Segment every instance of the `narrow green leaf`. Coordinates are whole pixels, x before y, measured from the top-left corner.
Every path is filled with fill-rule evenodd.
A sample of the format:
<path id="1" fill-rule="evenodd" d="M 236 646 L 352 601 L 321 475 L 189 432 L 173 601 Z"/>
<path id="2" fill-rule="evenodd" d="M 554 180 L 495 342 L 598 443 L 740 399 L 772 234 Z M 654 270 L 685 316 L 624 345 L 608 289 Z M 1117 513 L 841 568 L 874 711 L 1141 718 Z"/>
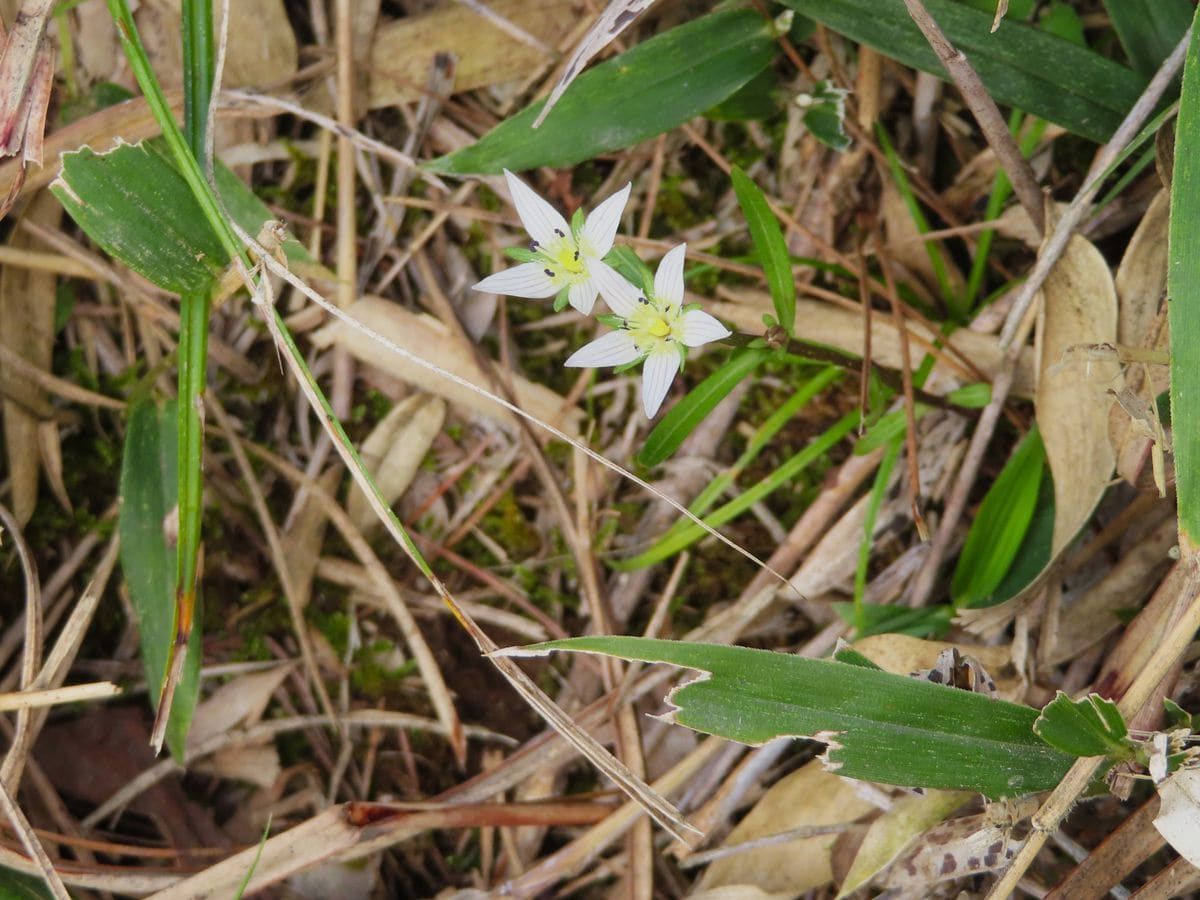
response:
<path id="1" fill-rule="evenodd" d="M 1200 255 L 1195 251 L 1200 244 L 1200 29 L 1194 29 L 1184 67 L 1182 95 L 1177 124 L 1170 211 L 1168 293 L 1169 300 L 1171 422 L 1187 424 L 1173 429 L 1177 482 L 1177 504 L 1181 537 L 1192 545 L 1184 549 L 1190 553 L 1200 542 L 1200 431 L 1191 426 L 1200 420 Z"/>
<path id="2" fill-rule="evenodd" d="M 966 54 L 996 102 L 1019 108 L 1100 143 L 1107 140 L 1138 97 L 1147 78 L 1097 53 L 1020 22 L 1005 20 L 995 34 L 990 33 L 993 15 L 950 0 L 925 0 L 925 4 L 955 47 Z M 832 29 L 912 67 L 946 78 L 944 69 L 909 16 L 903 0 L 781 0 L 786 5 Z"/>
<path id="3" fill-rule="evenodd" d="M 709 527 L 717 528 L 744 512 L 754 504 L 793 479 L 805 468 L 822 457 L 858 424 L 859 417 L 857 411 L 845 415 L 804 448 L 786 461 L 768 476 L 707 516 L 703 520 Z M 685 519 L 678 522 L 650 549 L 629 559 L 609 561 L 609 566 L 619 571 L 635 570 L 660 561 L 689 546 L 706 534 L 705 530 L 693 522 Z"/>
<path id="4" fill-rule="evenodd" d="M 1077 702 L 1060 690 L 1055 699 L 1042 710 L 1034 725 L 1034 731 L 1052 747 L 1078 757 L 1106 756 L 1115 761 L 1132 758 L 1134 748 L 1126 741 L 1128 729 L 1115 703 L 1097 694 L 1093 693 Z"/>
<path id="5" fill-rule="evenodd" d="M 544 104 L 540 101 L 500 124 L 475 144 L 424 164 L 432 171 L 445 174 L 497 174 L 503 169 L 524 170 L 540 166 L 567 167 L 612 150 L 622 149 L 676 127 L 722 102 L 761 72 L 777 54 L 769 24 L 757 10 L 734 9 L 699 18 L 657 36 L 579 75 L 541 126 L 535 130 L 531 126 Z"/>
<path id="6" fill-rule="evenodd" d="M 638 455 L 638 460 L 642 465 L 652 466 L 660 464 L 675 452 L 683 441 L 734 387 L 754 372 L 770 355 L 771 351 L 764 348 L 750 348 L 735 353 L 718 369 L 706 378 L 668 412 L 652 431 Z"/>
<path id="7" fill-rule="evenodd" d="M 863 603 L 858 606 L 851 602 L 838 601 L 832 604 L 835 612 L 855 629 L 855 639 L 881 634 L 901 634 L 922 638 L 941 635 L 948 631 L 956 610 L 951 605 L 941 605 L 913 608 L 891 604 L 879 604 Z"/>
<path id="8" fill-rule="evenodd" d="M 888 784 L 977 791 L 991 797 L 1016 796 L 1054 787 L 1075 759 L 1048 746 L 1032 732 L 1037 710 L 925 681 L 826 660 L 817 660 L 749 648 L 624 637 L 588 637 L 549 642 L 527 647 L 525 652 L 560 650 L 600 653 L 629 660 L 667 663 L 711 674 L 690 682 L 671 693 L 678 724 L 744 743 L 758 744 L 781 736 L 824 737 L 831 742 L 827 757 L 841 775 Z"/>
<path id="9" fill-rule="evenodd" d="M 733 166 L 731 173 L 732 183 L 765 275 L 774 305 L 777 320 L 791 337 L 795 331 L 796 290 L 787 246 L 782 230 L 761 190 L 739 167 Z"/>
<path id="10" fill-rule="evenodd" d="M 1192 18 L 1192 6 L 1189 0 L 1104 0 L 1111 21 L 1134 68 L 1147 77 L 1151 77 L 1182 38 Z"/>
<path id="11" fill-rule="evenodd" d="M 174 638 L 173 620 L 176 576 L 176 548 L 167 536 L 175 531 L 170 521 L 176 509 L 177 434 L 175 424 L 176 404 L 173 400 L 161 406 L 150 398 L 132 402 L 126 434 L 120 485 L 121 503 L 119 519 L 121 566 L 137 619 L 146 681 L 152 698 L 156 697 L 165 669 L 168 649 Z M 200 628 L 194 630 L 182 681 L 176 694 L 167 733 L 167 743 L 175 759 L 182 763 L 186 735 L 198 693 L 200 658 Z"/>
<path id="12" fill-rule="evenodd" d="M 960 407 L 970 409 L 979 409 L 985 407 L 991 400 L 991 385 L 986 382 L 978 382 L 965 385 L 949 392 L 944 396 L 947 402 Z"/>
<path id="13" fill-rule="evenodd" d="M 1045 461 L 1045 451 L 1038 431 L 1035 426 L 1018 446 L 986 495 L 972 524 L 953 576 L 951 592 L 958 607 L 972 607 L 990 598 L 1011 566 L 1025 537 L 1034 514 Z"/>
<path id="14" fill-rule="evenodd" d="M 20 872 L 5 868 L 0 868 L 0 899 L 5 900 L 54 900 L 54 895 L 42 879 Z"/>

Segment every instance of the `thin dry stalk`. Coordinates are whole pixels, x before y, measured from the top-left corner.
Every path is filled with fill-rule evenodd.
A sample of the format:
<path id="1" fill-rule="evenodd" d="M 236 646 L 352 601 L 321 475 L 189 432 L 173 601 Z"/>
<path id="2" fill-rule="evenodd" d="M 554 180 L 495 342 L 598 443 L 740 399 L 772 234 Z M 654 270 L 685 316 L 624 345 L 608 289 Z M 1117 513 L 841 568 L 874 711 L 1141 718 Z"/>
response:
<path id="1" fill-rule="evenodd" d="M 959 90 L 1009 179 L 1018 198 L 1039 233 L 1044 231 L 1044 201 L 1043 194 L 1031 167 L 1025 158 L 993 99 L 965 55 L 951 44 L 921 0 L 904 0 L 909 14 L 917 25 Z"/>
<path id="2" fill-rule="evenodd" d="M 41 587 L 33 555 L 15 518 L 5 505 L 0 504 L 0 521 L 8 532 L 20 562 L 25 585 L 25 622 L 20 684 L 22 691 L 31 687 L 41 663 L 43 622 Z M 19 786 L 26 757 L 32 745 L 32 709 L 22 708 L 17 711 L 15 734 L 9 750 L 0 766 L 0 780 L 7 792 L 15 792 Z"/>
<path id="3" fill-rule="evenodd" d="M 35 834 L 32 827 L 17 804 L 7 785 L 0 781 L 0 810 L 9 821 L 29 855 L 36 863 L 44 882 L 58 900 L 70 900 L 70 895 L 40 841 Z"/>

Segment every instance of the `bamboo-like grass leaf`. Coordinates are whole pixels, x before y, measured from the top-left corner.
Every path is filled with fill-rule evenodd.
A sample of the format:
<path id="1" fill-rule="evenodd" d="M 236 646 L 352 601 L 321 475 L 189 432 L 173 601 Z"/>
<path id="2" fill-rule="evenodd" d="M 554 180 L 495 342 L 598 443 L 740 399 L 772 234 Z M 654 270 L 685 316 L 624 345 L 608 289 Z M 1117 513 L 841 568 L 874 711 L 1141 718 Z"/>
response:
<path id="1" fill-rule="evenodd" d="M 1200 31 L 1194 30 L 1184 65 L 1183 86 L 1176 132 L 1169 229 L 1168 310 L 1170 337 L 1170 389 L 1177 485 L 1177 500 L 1180 535 L 1185 553 L 1193 552 L 1200 541 L 1200 432 L 1194 426 L 1200 419 L 1200 257 L 1196 250 L 1200 243 Z"/>
<path id="2" fill-rule="evenodd" d="M 516 171 L 542 166 L 567 167 L 609 151 L 624 148 L 673 128 L 721 103 L 750 81 L 772 61 L 777 51 L 769 23 L 757 10 L 739 9 L 714 13 L 667 31 L 581 74 L 559 100 L 552 113 L 536 131 L 531 127 L 544 103 L 538 102 L 501 123 L 471 146 L 426 163 L 427 169 L 444 174 L 498 174 L 504 168 Z"/>
<path id="3" fill-rule="evenodd" d="M 1147 78 L 1090 50 L 1031 26 L 1005 19 L 994 35 L 991 31 L 993 15 L 950 0 L 925 0 L 926 6 L 954 46 L 966 54 L 996 102 L 1017 107 L 1100 143 L 1107 140 L 1136 100 Z M 923 36 L 908 16 L 904 0 L 783 0 L 783 4 L 839 33 L 913 67 L 944 77 L 945 73 Z"/>
<path id="4" fill-rule="evenodd" d="M 174 602 L 177 564 L 173 520 L 177 503 L 177 441 L 175 400 L 161 405 L 152 399 L 144 398 L 131 403 L 123 456 L 120 486 L 121 503 L 119 520 L 121 566 L 137 619 L 145 677 L 152 697 L 157 697 L 174 634 Z M 176 692 L 167 731 L 167 743 L 175 759 L 182 763 L 186 736 L 198 694 L 200 659 L 198 630 L 193 633 L 182 681 Z"/>
<path id="5" fill-rule="evenodd" d="M 828 743 L 827 760 L 841 775 L 888 784 L 977 791 L 989 797 L 1016 796 L 1055 787 L 1075 758 L 1049 746 L 1034 733 L 1035 709 L 928 682 L 828 660 L 817 660 L 749 648 L 626 637 L 588 637 L 548 642 L 506 652 L 510 655 L 539 655 L 554 650 L 599 653 L 628 660 L 665 663 L 709 673 L 674 690 L 668 699 L 677 708 L 673 720 L 692 729 L 754 745 L 782 736 L 810 737 Z"/>
<path id="6" fill-rule="evenodd" d="M 953 576 L 951 592 L 957 607 L 974 607 L 990 599 L 1013 563 L 1032 522 L 1045 463 L 1045 451 L 1036 426 L 1020 443 L 987 493 L 972 524 Z"/>
<path id="7" fill-rule="evenodd" d="M 1150 78 L 1182 38 L 1191 20 L 1192 7 L 1188 0 L 1103 0 L 1111 22 L 1134 68 Z"/>
<path id="8" fill-rule="evenodd" d="M 1114 760 L 1132 757 L 1133 748 L 1127 741 L 1128 729 L 1115 703 L 1095 693 L 1076 701 L 1060 690 L 1055 699 L 1043 709 L 1034 726 L 1036 733 L 1050 745 L 1074 756 L 1106 756 Z"/>
<path id="9" fill-rule="evenodd" d="M 731 171 L 731 180 L 767 281 L 777 320 L 790 336 L 794 336 L 796 297 L 796 289 L 787 245 L 782 231 L 763 193 L 756 184 L 741 168 L 734 166 Z"/>
<path id="10" fill-rule="evenodd" d="M 682 400 L 674 406 L 654 428 L 638 455 L 638 462 L 648 466 L 658 465 L 672 455 L 683 441 L 734 387 L 754 372 L 762 362 L 770 356 L 770 351 L 764 348 L 749 348 L 734 354 L 719 368 L 705 379 Z"/>

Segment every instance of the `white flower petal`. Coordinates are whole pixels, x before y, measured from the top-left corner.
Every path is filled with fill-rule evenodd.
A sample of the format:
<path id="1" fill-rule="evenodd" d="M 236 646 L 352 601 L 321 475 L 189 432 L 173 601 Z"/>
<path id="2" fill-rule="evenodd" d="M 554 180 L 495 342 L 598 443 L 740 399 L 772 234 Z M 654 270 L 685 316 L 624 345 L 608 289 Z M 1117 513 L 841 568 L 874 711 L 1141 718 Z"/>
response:
<path id="1" fill-rule="evenodd" d="M 542 299 L 557 294 L 560 288 L 545 272 L 544 267 L 536 263 L 524 263 L 494 274 L 473 285 L 473 290 L 489 293 L 532 299 Z"/>
<path id="2" fill-rule="evenodd" d="M 598 289 L 593 279 L 589 279 L 577 282 L 570 285 L 568 296 L 570 305 L 586 316 L 590 314 L 596 299 Z"/>
<path id="3" fill-rule="evenodd" d="M 648 418 L 652 418 L 658 411 L 680 366 L 680 356 L 675 346 L 671 344 L 664 344 L 649 355 L 644 363 L 642 390 L 643 407 Z"/>
<path id="4" fill-rule="evenodd" d="M 682 304 L 684 294 L 683 265 L 686 252 L 686 244 L 681 244 L 671 249 L 661 260 L 655 275 L 654 286 L 656 300 L 666 302 L 677 306 Z"/>
<path id="5" fill-rule="evenodd" d="M 634 362 L 640 355 L 631 335 L 624 331 L 612 331 L 586 344 L 569 357 L 563 365 L 570 367 L 598 367 L 619 366 Z"/>
<path id="6" fill-rule="evenodd" d="M 709 314 L 699 310 L 691 310 L 683 314 L 681 321 L 681 340 L 687 347 L 696 347 L 709 342 L 720 340 L 730 336 L 731 332 L 718 320 Z"/>
<path id="7" fill-rule="evenodd" d="M 590 279 L 597 287 L 609 308 L 618 315 L 627 318 L 638 308 L 640 293 L 638 289 L 612 268 L 600 260 L 594 260 L 589 262 Z"/>
<path id="8" fill-rule="evenodd" d="M 570 233 L 569 225 L 560 213 L 538 195 L 520 179 L 505 168 L 504 172 L 516 210 L 526 230 L 535 241 L 542 245 L 550 245 L 557 239 Z"/>
<path id="9" fill-rule="evenodd" d="M 631 190 L 631 182 L 608 198 L 587 216 L 581 235 L 582 239 L 581 243 L 586 247 L 598 258 L 605 256 L 612 248 L 616 232 L 619 226 L 622 214 Z"/>

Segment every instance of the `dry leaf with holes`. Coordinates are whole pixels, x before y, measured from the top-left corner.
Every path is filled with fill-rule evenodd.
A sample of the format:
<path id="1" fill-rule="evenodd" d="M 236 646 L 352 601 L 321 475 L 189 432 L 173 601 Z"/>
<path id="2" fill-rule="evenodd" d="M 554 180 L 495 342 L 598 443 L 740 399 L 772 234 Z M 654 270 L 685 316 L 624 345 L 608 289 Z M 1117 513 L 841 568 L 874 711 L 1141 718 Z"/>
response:
<path id="1" fill-rule="evenodd" d="M 899 798 L 879 817 L 871 823 L 840 886 L 838 897 L 844 897 L 863 886 L 894 862 L 911 843 L 933 826 L 941 823 L 974 795 L 968 792 L 930 791 L 923 795 Z"/>
<path id="2" fill-rule="evenodd" d="M 384 417 L 363 442 L 360 453 L 367 468 L 372 474 L 386 503 L 393 506 L 407 490 L 436 437 L 441 432 L 447 407 L 441 398 L 422 393 L 412 395 L 399 403 Z M 364 532 L 376 528 L 380 524 L 361 489 L 352 485 L 346 509 L 357 527 Z"/>
<path id="3" fill-rule="evenodd" d="M 1023 845 L 1023 841 L 1015 839 L 1010 828 L 993 822 L 987 813 L 950 820 L 935 826 L 927 831 L 896 861 L 879 881 L 880 887 L 906 891 L 917 890 L 919 896 L 927 896 L 931 886 L 948 879 L 988 873 L 1006 867 Z"/>
<path id="4" fill-rule="evenodd" d="M 819 760 L 813 760 L 773 785 L 733 830 L 722 845 L 727 848 L 809 826 L 848 825 L 876 810 L 875 806 L 860 796 L 853 783 L 827 771 Z M 834 877 L 830 855 L 839 834 L 832 833 L 763 846 L 716 860 L 708 868 L 700 883 L 701 892 L 728 886 L 751 886 L 767 892 L 790 892 L 794 895 L 830 883 Z"/>
<path id="5" fill-rule="evenodd" d="M 1051 552 L 1054 558 L 1069 544 L 1091 516 L 1112 476 L 1116 459 L 1108 435 L 1108 416 L 1113 401 L 1110 391 L 1121 388 L 1121 371 L 1115 360 L 1101 359 L 1079 351 L 1080 347 L 1115 342 L 1117 329 L 1117 301 L 1112 275 L 1102 255 L 1089 241 L 1075 236 L 1042 289 L 1042 312 L 1039 331 L 1041 354 L 1039 381 L 1035 396 L 1036 415 L 1054 482 L 1056 510 Z"/>

